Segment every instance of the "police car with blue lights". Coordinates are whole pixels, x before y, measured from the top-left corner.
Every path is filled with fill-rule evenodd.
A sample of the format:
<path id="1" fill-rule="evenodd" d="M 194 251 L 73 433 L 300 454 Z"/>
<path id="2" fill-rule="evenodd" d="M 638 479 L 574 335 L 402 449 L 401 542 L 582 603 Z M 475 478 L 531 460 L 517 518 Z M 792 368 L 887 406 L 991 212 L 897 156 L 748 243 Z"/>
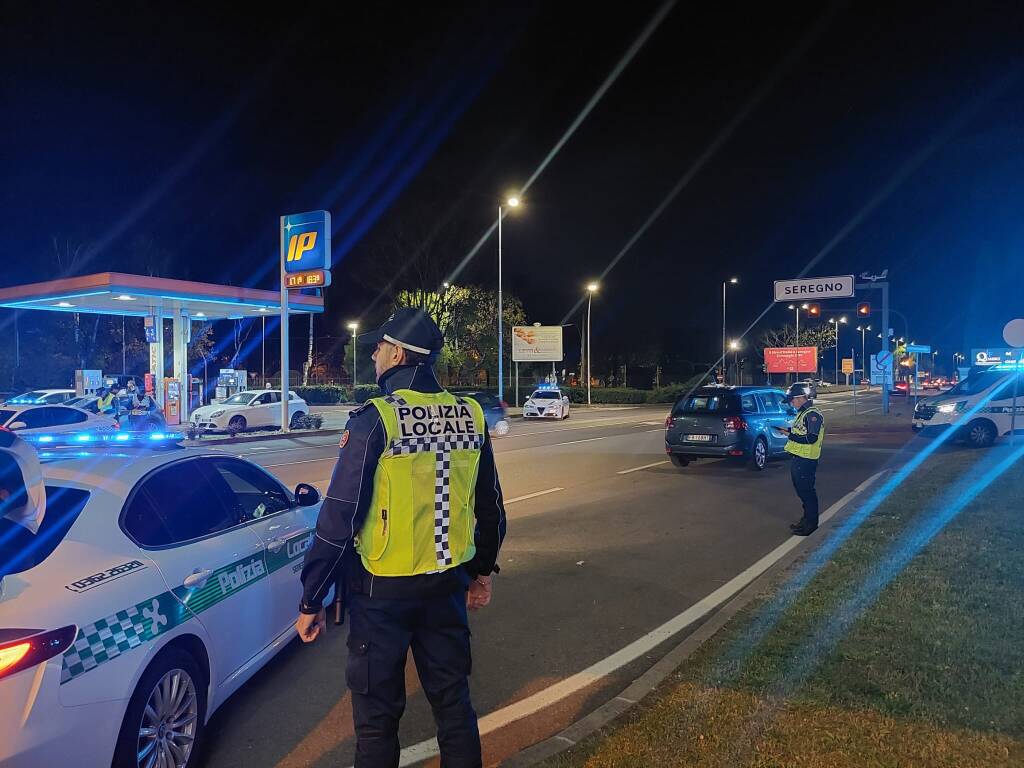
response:
<path id="1" fill-rule="evenodd" d="M 319 492 L 305 483 L 290 492 L 260 466 L 220 451 L 178 448 L 169 434 L 59 434 L 25 438 L 0 429 L 0 765 L 10 768 L 71 764 L 184 768 L 193 763 L 207 720 L 217 708 L 294 637 L 293 623 L 302 593 L 298 573 L 313 535 L 319 507 Z M 148 448 L 168 445 L 176 450 L 154 451 Z"/>
<path id="2" fill-rule="evenodd" d="M 523 419 L 536 418 L 565 419 L 570 416 L 570 399 L 557 388 L 548 387 L 538 389 L 532 393 L 523 406 Z"/>
<path id="3" fill-rule="evenodd" d="M 1024 373 L 1014 373 L 1015 367 L 1012 362 L 973 371 L 953 387 L 939 395 L 920 400 L 915 407 L 912 429 L 920 434 L 937 436 L 953 425 L 957 425 L 953 437 L 971 447 L 982 448 L 991 446 L 997 438 L 1009 436 L 1014 428 L 1018 433 L 1024 429 Z"/>

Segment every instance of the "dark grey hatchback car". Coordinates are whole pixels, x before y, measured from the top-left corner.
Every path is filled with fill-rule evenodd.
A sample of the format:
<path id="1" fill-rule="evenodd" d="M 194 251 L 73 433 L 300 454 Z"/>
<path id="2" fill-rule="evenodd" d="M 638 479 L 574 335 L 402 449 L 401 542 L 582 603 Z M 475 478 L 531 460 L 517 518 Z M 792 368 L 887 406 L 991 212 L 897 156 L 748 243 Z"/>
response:
<path id="1" fill-rule="evenodd" d="M 791 425 L 796 411 L 784 401 L 785 393 L 775 388 L 746 386 L 711 386 L 698 389 L 676 401 L 666 423 L 666 452 L 675 466 L 684 467 L 697 458 L 727 458 L 747 462 L 750 469 L 762 471 L 770 458 L 785 455 L 784 447 L 788 438 L 786 431 Z"/>

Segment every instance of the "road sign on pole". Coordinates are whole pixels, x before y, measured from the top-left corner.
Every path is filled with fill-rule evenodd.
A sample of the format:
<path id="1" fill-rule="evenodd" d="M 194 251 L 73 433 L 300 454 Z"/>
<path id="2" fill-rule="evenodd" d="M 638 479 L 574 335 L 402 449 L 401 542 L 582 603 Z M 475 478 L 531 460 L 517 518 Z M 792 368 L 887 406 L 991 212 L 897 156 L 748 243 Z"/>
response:
<path id="1" fill-rule="evenodd" d="M 843 275 L 841 276 L 814 278 L 805 278 L 786 280 L 776 280 L 774 284 L 774 302 L 814 299 L 843 298 L 853 297 L 855 281 L 853 275 Z"/>
<path id="2" fill-rule="evenodd" d="M 280 216 L 280 280 L 281 386 L 281 432 L 290 431 L 289 344 L 289 290 L 298 290 L 311 287 L 323 287 L 330 284 L 331 254 L 331 216 L 327 210 Z M 309 281 L 315 275 L 317 285 Z"/>

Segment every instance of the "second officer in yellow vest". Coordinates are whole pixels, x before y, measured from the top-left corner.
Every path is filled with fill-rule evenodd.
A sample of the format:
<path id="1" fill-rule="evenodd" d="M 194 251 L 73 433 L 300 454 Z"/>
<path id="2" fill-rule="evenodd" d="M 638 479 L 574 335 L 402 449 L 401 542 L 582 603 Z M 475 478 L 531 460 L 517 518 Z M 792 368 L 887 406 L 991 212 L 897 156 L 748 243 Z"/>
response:
<path id="1" fill-rule="evenodd" d="M 326 629 L 323 601 L 344 572 L 350 625 L 346 679 L 351 693 L 356 736 L 356 768 L 391 768 L 399 763 L 398 725 L 405 706 L 405 664 L 410 647 L 421 682 L 436 718 L 442 766 L 476 768 L 482 764 L 477 718 L 470 700 L 468 680 L 471 663 L 467 610 L 485 607 L 491 599 L 491 578 L 505 530 L 503 502 L 484 416 L 478 403 L 443 391 L 431 367 L 443 343 L 442 334 L 430 317 L 418 310 L 404 309 L 395 313 L 381 328 L 358 339 L 377 344 L 373 357 L 382 395 L 353 412 L 340 442 L 340 456 L 318 518 L 317 531 L 302 570 L 303 596 L 296 628 L 304 642 L 310 642 Z"/>
<path id="2" fill-rule="evenodd" d="M 796 383 L 790 387 L 786 398 L 797 410 L 785 449 L 792 456 L 791 475 L 794 488 L 803 505 L 803 516 L 799 521 L 789 526 L 795 535 L 805 536 L 817 530 L 819 519 L 819 504 L 815 486 L 817 469 L 825 434 L 824 416 L 813 404 L 809 384 Z"/>

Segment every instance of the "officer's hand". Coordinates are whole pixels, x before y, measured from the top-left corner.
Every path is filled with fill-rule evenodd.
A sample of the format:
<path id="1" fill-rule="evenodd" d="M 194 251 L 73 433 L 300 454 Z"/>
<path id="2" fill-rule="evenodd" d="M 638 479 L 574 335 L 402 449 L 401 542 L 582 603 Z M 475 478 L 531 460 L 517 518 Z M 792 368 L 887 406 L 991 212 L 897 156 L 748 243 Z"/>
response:
<path id="1" fill-rule="evenodd" d="M 474 580 L 470 582 L 466 597 L 468 609 L 474 611 L 484 607 L 490 603 L 492 595 L 492 577 L 480 575 Z"/>
<path id="2" fill-rule="evenodd" d="M 301 639 L 304 643 L 310 643 L 317 639 L 321 633 L 326 633 L 326 614 L 323 608 L 316 614 L 306 614 L 300 613 L 295 624 L 296 631 Z"/>

